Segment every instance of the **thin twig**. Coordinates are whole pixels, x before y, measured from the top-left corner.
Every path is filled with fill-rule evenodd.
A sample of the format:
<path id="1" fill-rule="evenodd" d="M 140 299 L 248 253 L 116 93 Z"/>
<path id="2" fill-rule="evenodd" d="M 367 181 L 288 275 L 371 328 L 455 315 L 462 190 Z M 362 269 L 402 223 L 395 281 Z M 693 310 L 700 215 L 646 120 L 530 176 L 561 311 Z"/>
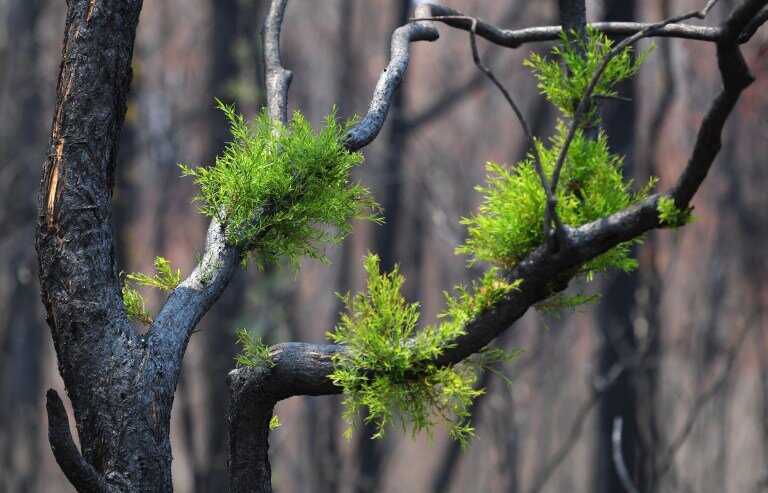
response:
<path id="1" fill-rule="evenodd" d="M 476 36 L 477 18 L 471 18 L 470 41 L 473 58 L 475 64 L 497 87 L 502 93 L 514 112 L 521 125 L 533 154 L 535 168 L 545 192 L 548 204 L 555 202 L 555 198 L 552 193 L 552 189 L 548 185 L 546 177 L 543 168 L 540 154 L 536 142 L 529 125 L 525 117 L 508 90 L 500 81 L 489 67 L 484 64 L 481 59 L 477 47 Z M 558 232 L 563 231 L 563 226 L 554 209 L 547 207 L 545 212 L 543 236 L 544 240 L 548 240 L 549 228 L 552 221 L 554 221 Z"/>
<path id="2" fill-rule="evenodd" d="M 477 29 L 478 35 L 497 45 L 509 48 L 517 48 L 527 43 L 559 40 L 562 33 L 562 26 L 558 25 L 529 27 L 520 29 L 504 29 L 479 19 Z M 708 42 L 719 42 L 721 34 L 721 29 L 717 27 L 701 26 L 679 23 L 672 25 L 666 26 L 656 31 L 651 35 L 658 37 L 670 37 L 703 41 Z M 470 17 L 458 11 L 442 5 L 423 4 L 432 11 L 432 16 L 412 20 L 428 20 L 441 22 L 448 26 L 468 31 L 471 26 Z M 608 21 L 589 24 L 589 27 L 610 36 L 620 37 L 632 35 L 648 27 L 648 23 Z M 749 39 L 746 35 L 739 39 L 740 44 Z M 755 32 L 751 31 L 749 36 Z"/>
<path id="3" fill-rule="evenodd" d="M 599 99 L 614 100 L 624 102 L 632 102 L 631 98 L 616 95 L 602 94 L 593 94 L 591 99 Z"/>
<path id="4" fill-rule="evenodd" d="M 631 493 L 639 493 L 639 490 L 635 486 L 628 472 L 622 453 L 622 434 L 623 418 L 620 416 L 614 417 L 612 435 L 612 458 L 619 478 L 625 490 Z"/>

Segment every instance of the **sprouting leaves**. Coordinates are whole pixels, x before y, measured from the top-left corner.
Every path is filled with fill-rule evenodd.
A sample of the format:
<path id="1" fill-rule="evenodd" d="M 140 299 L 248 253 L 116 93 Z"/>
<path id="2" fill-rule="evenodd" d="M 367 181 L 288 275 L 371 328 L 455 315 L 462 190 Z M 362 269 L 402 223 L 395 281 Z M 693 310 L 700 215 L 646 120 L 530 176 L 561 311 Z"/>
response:
<path id="1" fill-rule="evenodd" d="M 457 251 L 471 256 L 470 262 L 485 261 L 508 268 L 514 266 L 543 243 L 543 225 L 546 206 L 546 195 L 537 174 L 533 155 L 529 156 L 514 168 L 492 163 L 488 164 L 489 177 L 485 186 L 477 189 L 485 196 L 479 212 L 461 221 L 468 226 L 469 238 Z M 623 180 L 623 158 L 610 152 L 606 135 L 600 130 L 595 137 L 587 136 L 582 129 L 577 129 L 570 144 L 554 195 L 557 201 L 556 212 L 563 224 L 575 227 L 597 220 L 619 211 L 647 197 L 656 180 L 652 178 L 641 191 L 632 192 L 632 182 Z M 532 54 L 525 64 L 533 69 L 539 81 L 539 86 L 553 104 L 560 109 L 566 118 L 572 118 L 577 105 L 602 59 L 611 49 L 611 41 L 604 35 L 589 29 L 586 42 L 577 36 L 562 34 L 563 45 L 554 48 L 552 58 Z M 637 239 L 618 245 L 579 267 L 572 275 L 592 279 L 594 275 L 612 269 L 631 272 L 638 264 L 630 255 L 631 244 L 641 241 Z M 648 50 L 633 60 L 631 48 L 627 48 L 611 59 L 596 86 L 595 94 L 601 96 L 616 96 L 613 85 L 636 74 Z M 545 176 L 551 181 L 557 159 L 566 141 L 570 124 L 559 119 L 554 136 L 547 143 L 540 141 L 535 142 Z M 570 299 L 562 298 L 554 306 L 574 308 L 576 303 L 585 302 L 590 298 L 578 296 Z"/>
<path id="2" fill-rule="evenodd" d="M 350 218 L 375 219 L 374 213 L 378 208 L 364 187 L 350 181 L 349 174 L 351 168 L 363 161 L 362 153 L 346 151 L 341 140 L 351 123 L 339 126 L 334 113 L 326 117 L 324 128 L 316 134 L 307 120 L 299 112 L 295 112 L 287 127 L 271 120 L 265 109 L 252 126 L 230 106 L 217 102 L 231 124 L 232 140 L 212 167 L 199 167 L 194 169 L 181 165 L 183 174 L 194 178 L 201 190 L 196 199 L 202 203 L 200 212 L 214 218 L 226 228 L 228 241 L 245 249 L 260 267 L 266 264 L 275 264 L 284 256 L 296 269 L 299 259 L 307 256 L 325 260 L 323 242 L 340 242 L 351 230 Z"/>
<path id="3" fill-rule="evenodd" d="M 142 295 L 135 288 L 132 284 L 127 282 L 123 284 L 122 291 L 122 295 L 128 319 L 132 322 L 137 322 L 147 326 L 151 325 L 153 321 L 153 314 L 146 306 L 146 301 Z"/>
<path id="4" fill-rule="evenodd" d="M 255 339 L 248 330 L 243 328 L 237 331 L 237 343 L 242 345 L 242 352 L 236 356 L 236 364 L 237 368 L 252 366 L 259 366 L 272 367 L 276 365 L 270 354 L 269 347 L 264 344 L 261 338 Z"/>
<path id="5" fill-rule="evenodd" d="M 693 222 L 697 219 L 693 214 L 693 207 L 689 206 L 684 209 L 679 209 L 675 203 L 674 199 L 666 197 L 662 197 L 658 200 L 657 207 L 660 224 L 667 227 L 676 228 Z"/>
<path id="6" fill-rule="evenodd" d="M 428 326 L 417 332 L 418 304 L 406 302 L 400 293 L 404 280 L 396 268 L 392 273 L 380 273 L 378 257 L 370 254 L 365 260 L 368 282 L 367 291 L 343 298 L 347 308 L 335 332 L 328 335 L 334 342 L 349 346 L 346 355 L 337 357 L 335 371 L 329 378 L 346 393 L 344 418 L 350 426 L 345 433 L 348 438 L 361 415 L 360 410 L 366 407 L 365 423 L 375 423 L 378 431 L 373 438 L 383 437 L 389 425 L 400 425 L 404 432 L 410 424 L 412 436 L 423 430 L 431 437 L 433 426 L 443 422 L 448 428 L 451 436 L 465 446 L 473 434 L 468 407 L 483 390 L 474 388 L 479 369 L 507 359 L 513 355 L 493 350 L 482 353 L 475 358 L 450 367 L 438 366 L 432 362 L 453 344 L 453 340 L 464 333 L 464 324 L 471 318 L 487 309 L 517 287 L 496 277 L 495 271 L 484 276 L 480 282 L 473 285 L 472 293 L 462 288 L 457 299 L 449 298 L 449 307 L 442 316 L 446 320 L 438 326 Z"/>
<path id="7" fill-rule="evenodd" d="M 154 276 L 150 277 L 142 273 L 131 273 L 126 276 L 127 280 L 135 283 L 140 286 L 149 287 L 162 290 L 170 291 L 175 289 L 181 281 L 181 270 L 172 271 L 168 260 L 162 257 L 157 257 L 154 262 L 154 266 L 157 272 Z"/>
<path id="8" fill-rule="evenodd" d="M 137 285 L 141 287 L 147 287 L 167 291 L 171 291 L 175 289 L 181 281 L 181 269 L 173 270 L 168 260 L 162 257 L 157 257 L 154 262 L 156 273 L 153 277 L 142 273 L 131 273 L 126 275 L 122 288 L 123 301 L 126 308 L 126 313 L 130 321 L 140 323 L 148 326 L 152 324 L 153 320 L 153 314 L 146 306 L 146 300 L 136 288 Z"/>
<path id="9" fill-rule="evenodd" d="M 461 221 L 468 226 L 469 237 L 463 246 L 459 246 L 458 253 L 472 255 L 471 263 L 480 260 L 507 267 L 514 266 L 543 242 L 542 226 L 546 204 L 546 196 L 535 170 L 533 158 L 529 157 L 513 168 L 491 163 L 487 166 L 490 173 L 487 186 L 477 188 L 485 196 L 479 212 Z M 610 153 L 606 135 L 601 132 L 595 140 L 586 138 L 582 132 L 577 132 L 571 144 L 561 176 L 562 186 L 557 189 L 557 213 L 563 223 L 575 227 L 594 221 L 618 211 L 647 196 L 648 190 L 655 180 L 638 193 L 631 190 L 632 182 L 625 183 L 622 174 L 622 158 Z M 578 273 L 587 276 L 613 268 L 628 272 L 636 267 L 636 261 L 629 256 L 630 243 L 624 243 L 584 264 Z M 567 131 L 565 124 L 561 121 L 549 147 L 537 142 L 545 174 L 550 177 Z"/>
<path id="10" fill-rule="evenodd" d="M 562 44 L 554 48 L 551 57 L 543 57 L 533 52 L 524 65 L 532 68 L 539 81 L 538 86 L 550 102 L 567 116 L 573 117 L 577 106 L 602 60 L 612 48 L 613 42 L 605 35 L 588 27 L 586 41 L 573 31 L 561 33 Z M 610 97 L 618 95 L 612 87 L 616 84 L 635 75 L 645 58 L 654 47 L 642 52 L 633 60 L 631 47 L 627 47 L 610 60 L 595 86 L 594 95 L 598 97 Z M 587 120 L 591 120 L 591 115 L 587 115 Z"/>

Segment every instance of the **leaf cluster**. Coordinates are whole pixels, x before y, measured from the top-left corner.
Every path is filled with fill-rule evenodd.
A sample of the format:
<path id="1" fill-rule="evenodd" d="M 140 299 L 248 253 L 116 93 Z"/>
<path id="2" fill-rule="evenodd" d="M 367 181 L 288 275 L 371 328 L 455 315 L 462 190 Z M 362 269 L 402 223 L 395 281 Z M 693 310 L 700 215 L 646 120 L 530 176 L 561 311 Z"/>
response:
<path id="1" fill-rule="evenodd" d="M 501 351 L 487 351 L 470 360 L 448 367 L 435 365 L 433 361 L 447 349 L 454 346 L 453 340 L 464 333 L 463 325 L 474 316 L 492 305 L 515 287 L 497 278 L 491 272 L 473 286 L 473 294 L 462 288 L 457 298 L 449 298 L 449 307 L 443 315 L 446 320 L 438 326 L 429 326 L 417 332 L 419 316 L 418 303 L 407 303 L 400 292 L 404 280 L 396 267 L 392 273 L 381 273 L 377 256 L 369 255 L 365 260 L 365 268 L 368 275 L 367 291 L 352 297 L 348 295 L 342 297 L 347 309 L 335 331 L 328 335 L 334 342 L 348 346 L 347 354 L 335 358 L 335 371 L 330 377 L 335 384 L 343 389 L 345 409 L 344 418 L 349 426 L 344 435 L 350 437 L 363 408 L 367 408 L 365 423 L 375 423 L 377 431 L 373 438 L 381 438 L 389 425 L 400 425 L 404 433 L 410 424 L 412 436 L 424 430 L 431 439 L 433 426 L 441 423 L 447 426 L 451 436 L 465 446 L 473 432 L 468 409 L 474 398 L 485 391 L 474 388 L 479 369 L 512 357 Z"/>
<path id="2" fill-rule="evenodd" d="M 535 154 L 531 153 L 514 168 L 489 162 L 487 185 L 476 188 L 485 196 L 479 212 L 461 221 L 468 227 L 469 237 L 457 252 L 472 256 L 471 262 L 481 260 L 510 269 L 543 243 L 543 227 L 546 205 L 546 195 L 536 168 Z M 652 179 L 639 192 L 632 191 L 632 181 L 625 182 L 622 175 L 623 158 L 610 152 L 606 134 L 599 130 L 593 139 L 578 127 L 569 146 L 554 195 L 557 201 L 556 212 L 563 224 L 575 227 L 594 221 L 621 210 L 646 197 L 657 179 Z M 573 33 L 562 35 L 563 44 L 553 49 L 553 57 L 544 57 L 534 54 L 524 63 L 533 69 L 539 81 L 539 86 L 547 97 L 567 117 L 573 117 L 576 107 L 602 59 L 611 49 L 612 43 L 607 37 L 593 30 L 588 30 L 586 42 Z M 633 60 L 631 48 L 627 48 L 611 59 L 596 86 L 595 95 L 615 96 L 614 85 L 636 73 L 647 52 Z M 636 267 L 636 261 L 629 256 L 631 244 L 640 239 L 621 244 L 579 267 L 571 275 L 584 276 L 589 280 L 597 273 L 612 269 L 630 271 Z M 546 143 L 536 139 L 534 144 L 547 182 L 551 183 L 556 163 L 567 139 L 569 124 L 559 119 L 554 134 Z M 574 304 L 562 299 L 556 304 L 573 308 Z M 588 298 L 577 298 L 570 301 L 583 301 Z"/>
<path id="3" fill-rule="evenodd" d="M 488 163 L 489 178 L 486 185 L 476 188 L 485 196 L 478 213 L 461 221 L 468 226 L 469 239 L 456 251 L 473 256 L 471 262 L 481 260 L 511 268 L 543 242 L 543 224 L 546 205 L 546 195 L 536 171 L 533 155 L 512 168 L 494 163 Z M 556 192 L 557 203 L 556 212 L 563 223 L 575 227 L 594 221 L 621 210 L 646 197 L 655 180 L 651 180 L 640 192 L 632 192 L 632 182 L 624 182 L 622 174 L 622 157 L 610 153 L 606 135 L 600 132 L 595 140 L 588 138 L 578 129 L 568 151 L 560 177 L 561 185 Z M 594 273 L 614 268 L 628 272 L 636 267 L 636 261 L 629 256 L 631 241 L 619 245 L 581 266 L 573 275 L 584 275 L 591 278 Z M 549 181 L 567 132 L 565 123 L 560 121 L 549 146 L 536 142 L 543 170 Z"/>
<path id="4" fill-rule="evenodd" d="M 660 224 L 667 227 L 676 228 L 693 222 L 697 219 L 693 214 L 693 207 L 689 206 L 684 209 L 678 208 L 673 198 L 661 197 L 657 203 L 657 208 Z"/>
<path id="5" fill-rule="evenodd" d="M 156 257 L 154 264 L 156 273 L 153 277 L 142 273 L 131 273 L 126 275 L 122 288 L 122 292 L 123 300 L 128 318 L 133 322 L 137 322 L 147 326 L 152 324 L 153 320 L 153 312 L 146 307 L 146 300 L 137 289 L 136 286 L 153 288 L 165 291 L 171 291 L 175 289 L 181 281 L 181 269 L 173 270 L 168 259 L 161 257 Z"/>
<path id="6" fill-rule="evenodd" d="M 575 31 L 563 31 L 560 36 L 562 43 L 552 49 L 552 57 L 544 57 L 535 53 L 531 54 L 530 58 L 524 61 L 524 65 L 532 68 L 539 82 L 538 86 L 549 101 L 568 117 L 573 117 L 580 101 L 603 58 L 609 53 L 614 43 L 605 35 L 589 27 L 584 38 Z M 617 83 L 636 75 L 640 66 L 653 47 L 653 45 L 633 59 L 633 51 L 631 47 L 627 47 L 609 61 L 599 79 L 593 93 L 594 97 L 612 97 L 618 94 L 612 87 Z M 586 116 L 589 122 L 592 118 L 592 112 Z"/>
<path id="7" fill-rule="evenodd" d="M 244 248 L 258 265 L 276 264 L 281 257 L 287 257 L 293 267 L 297 267 L 299 259 L 307 256 L 325 260 L 321 242 L 340 242 L 351 230 L 350 218 L 375 219 L 369 211 L 378 209 L 366 189 L 349 178 L 350 169 L 364 160 L 361 153 L 347 151 L 343 145 L 343 136 L 352 124 L 339 125 L 333 112 L 325 118 L 325 127 L 316 134 L 304 116 L 296 111 L 287 126 L 271 120 L 265 109 L 251 126 L 233 107 L 216 101 L 229 120 L 233 139 L 212 167 L 198 167 L 194 169 L 181 165 L 183 175 L 193 177 L 200 190 L 196 200 L 202 203 L 200 212 L 217 220 L 226 229 L 227 241 Z"/>
<path id="8" fill-rule="evenodd" d="M 254 338 L 247 329 L 244 328 L 237 331 L 237 343 L 242 345 L 242 352 L 236 356 L 236 367 L 239 368 L 253 366 L 259 366 L 272 367 L 276 365 L 270 354 L 269 347 L 263 343 L 262 338 Z"/>

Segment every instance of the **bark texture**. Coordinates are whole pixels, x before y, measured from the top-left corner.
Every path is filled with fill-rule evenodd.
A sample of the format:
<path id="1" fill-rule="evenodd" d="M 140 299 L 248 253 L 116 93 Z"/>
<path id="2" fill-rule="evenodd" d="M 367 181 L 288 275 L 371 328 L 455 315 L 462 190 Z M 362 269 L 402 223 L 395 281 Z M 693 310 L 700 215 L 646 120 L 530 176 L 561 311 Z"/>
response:
<path id="1" fill-rule="evenodd" d="M 58 464 L 79 491 L 171 491 L 170 411 L 180 366 L 180 354 L 173 354 L 173 345 L 158 341 L 153 330 L 141 337 L 126 319 L 115 262 L 115 244 L 112 232 L 111 201 L 118 141 L 126 109 L 126 98 L 131 80 L 131 61 L 136 28 L 142 4 L 141 0 L 128 0 L 108 3 L 72 0 L 68 6 L 63 53 L 52 132 L 38 200 L 36 245 L 38 254 L 42 295 L 62 377 L 74 410 L 82 452 L 81 458 L 66 427 L 66 415 L 58 397 L 53 391 L 48 394 L 49 436 Z"/>

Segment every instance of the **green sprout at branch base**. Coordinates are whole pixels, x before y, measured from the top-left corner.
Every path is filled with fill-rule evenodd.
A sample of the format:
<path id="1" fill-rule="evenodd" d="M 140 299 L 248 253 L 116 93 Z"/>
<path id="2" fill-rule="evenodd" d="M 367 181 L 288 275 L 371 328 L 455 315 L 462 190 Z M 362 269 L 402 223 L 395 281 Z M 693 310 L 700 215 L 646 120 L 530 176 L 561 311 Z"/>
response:
<path id="1" fill-rule="evenodd" d="M 123 301 L 126 308 L 126 312 L 130 321 L 140 323 L 147 326 L 151 325 L 153 321 L 153 314 L 146 306 L 146 300 L 136 288 L 137 285 L 141 287 L 148 287 L 164 291 L 172 291 L 178 286 L 181 281 L 181 269 L 173 270 L 168 260 L 162 257 L 157 257 L 154 262 L 154 266 L 156 270 L 156 274 L 151 277 L 142 273 L 131 273 L 126 275 L 122 288 Z"/>
<path id="2" fill-rule="evenodd" d="M 242 345 L 242 352 L 236 356 L 236 364 L 237 368 L 256 366 L 274 367 L 275 364 L 271 357 L 268 346 L 263 343 L 261 338 L 255 339 L 248 330 L 243 328 L 237 331 L 237 343 Z"/>
<path id="3" fill-rule="evenodd" d="M 675 228 L 694 222 L 696 218 L 693 214 L 693 207 L 689 206 L 684 209 L 678 208 L 673 198 L 662 197 L 658 200 L 657 207 L 659 215 L 659 220 L 661 225 L 666 227 Z"/>

